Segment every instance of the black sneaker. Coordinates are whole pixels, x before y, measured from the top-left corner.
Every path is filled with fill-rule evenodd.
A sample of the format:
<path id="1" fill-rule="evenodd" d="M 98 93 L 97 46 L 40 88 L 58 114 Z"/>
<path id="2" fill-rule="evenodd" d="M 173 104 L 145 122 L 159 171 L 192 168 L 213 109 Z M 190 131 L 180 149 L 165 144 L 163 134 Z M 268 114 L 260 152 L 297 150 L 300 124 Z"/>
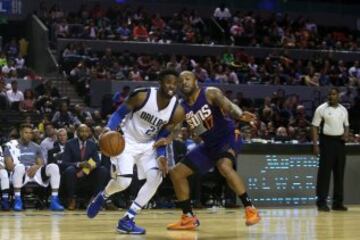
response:
<path id="1" fill-rule="evenodd" d="M 333 205 L 332 208 L 332 210 L 337 211 L 348 211 L 348 208 L 343 205 Z"/>
<path id="2" fill-rule="evenodd" d="M 318 211 L 325 212 L 330 212 L 330 208 L 326 205 L 319 205 L 318 207 Z"/>

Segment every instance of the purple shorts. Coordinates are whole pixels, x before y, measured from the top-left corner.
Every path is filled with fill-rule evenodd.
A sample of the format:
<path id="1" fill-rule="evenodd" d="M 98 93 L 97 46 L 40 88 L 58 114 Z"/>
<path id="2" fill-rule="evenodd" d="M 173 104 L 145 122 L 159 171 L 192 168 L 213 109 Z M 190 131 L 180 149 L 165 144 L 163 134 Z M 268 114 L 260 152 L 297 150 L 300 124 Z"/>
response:
<path id="1" fill-rule="evenodd" d="M 235 135 L 235 133 L 224 137 L 221 141 L 219 141 L 215 144 L 210 145 L 205 143 L 200 144 L 193 149 L 187 154 L 182 162 L 184 164 L 190 168 L 195 172 L 202 174 L 206 173 L 215 166 L 216 162 L 222 158 L 228 158 L 233 161 L 237 158 L 232 156 L 227 150 L 233 149 L 237 155 L 240 151 L 243 142 L 239 135 Z"/>

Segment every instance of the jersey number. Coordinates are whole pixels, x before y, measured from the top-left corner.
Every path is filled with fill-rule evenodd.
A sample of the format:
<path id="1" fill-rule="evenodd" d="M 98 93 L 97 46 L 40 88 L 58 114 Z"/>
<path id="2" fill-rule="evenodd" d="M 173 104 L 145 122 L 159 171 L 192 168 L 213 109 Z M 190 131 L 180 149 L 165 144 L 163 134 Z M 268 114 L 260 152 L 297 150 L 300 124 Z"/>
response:
<path id="1" fill-rule="evenodd" d="M 145 134 L 150 135 L 154 135 L 152 134 L 156 131 L 156 127 L 152 126 L 151 125 L 150 129 L 146 130 Z"/>

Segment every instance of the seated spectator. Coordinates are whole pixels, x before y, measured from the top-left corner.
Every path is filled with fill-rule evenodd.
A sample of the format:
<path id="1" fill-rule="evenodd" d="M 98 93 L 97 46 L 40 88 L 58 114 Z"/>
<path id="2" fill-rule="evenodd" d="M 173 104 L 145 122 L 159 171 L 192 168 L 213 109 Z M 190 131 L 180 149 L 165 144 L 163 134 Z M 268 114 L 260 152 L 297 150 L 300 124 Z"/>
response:
<path id="1" fill-rule="evenodd" d="M 62 156 L 64 151 L 65 145 L 68 139 L 68 137 L 67 130 L 65 128 L 61 128 L 56 131 L 57 136 L 57 140 L 54 142 L 53 147 L 52 149 L 48 150 L 48 154 L 47 152 L 48 158 L 48 163 L 55 163 L 59 165 L 60 166 L 62 166 Z M 60 169 L 61 174 L 62 173 L 64 169 Z"/>
<path id="2" fill-rule="evenodd" d="M 18 90 L 18 84 L 16 80 L 15 80 L 11 82 L 11 90 L 9 90 L 6 92 L 8 101 L 12 109 L 17 110 L 19 109 L 19 106 L 20 102 L 24 100 L 24 96 L 22 92 L 23 91 Z"/>
<path id="3" fill-rule="evenodd" d="M 51 80 L 45 79 L 44 80 L 40 85 L 38 85 L 35 89 L 35 91 L 38 97 L 39 96 L 46 95 L 46 94 L 52 97 L 53 98 L 60 98 L 59 90 L 54 86 L 53 85 Z"/>
<path id="4" fill-rule="evenodd" d="M 92 117 L 90 112 L 85 110 L 84 108 L 85 107 L 79 104 L 76 104 L 74 107 L 74 117 L 76 117 L 81 123 L 85 123 L 86 119 L 91 119 L 92 121 Z"/>
<path id="5" fill-rule="evenodd" d="M 132 68 L 134 69 L 130 71 L 129 76 L 129 80 L 134 81 L 142 81 L 144 80 L 142 76 L 141 72 L 136 65 Z"/>
<path id="6" fill-rule="evenodd" d="M 40 145 L 43 158 L 46 164 L 48 161 L 48 151 L 54 147 L 54 144 L 57 139 L 56 129 L 54 127 L 52 123 L 47 123 L 45 127 L 45 137 L 43 140 Z"/>
<path id="7" fill-rule="evenodd" d="M 6 110 L 8 108 L 9 104 L 8 102 L 7 95 L 5 87 L 5 83 L 3 79 L 1 77 L 0 80 L 0 110 Z"/>
<path id="8" fill-rule="evenodd" d="M 290 140 L 288 136 L 287 129 L 285 127 L 281 126 L 276 129 L 275 141 L 278 141 L 283 142 L 288 141 Z"/>
<path id="9" fill-rule="evenodd" d="M 59 111 L 55 112 L 55 113 L 51 121 L 56 127 L 63 127 L 71 125 L 76 125 L 80 124 L 80 120 L 73 116 L 73 114 L 69 111 L 68 110 L 68 105 L 66 102 L 62 102 L 60 106 L 60 107 Z"/>
<path id="10" fill-rule="evenodd" d="M 35 104 L 34 94 L 31 89 L 28 89 L 24 91 L 24 100 L 20 102 L 19 106 L 19 110 L 22 112 L 33 112 L 35 109 Z"/>
<path id="11" fill-rule="evenodd" d="M 118 33 L 118 38 L 121 40 L 125 41 L 130 40 L 131 36 L 131 31 L 128 27 L 127 23 L 124 21 L 116 30 L 117 35 Z"/>
<path id="12" fill-rule="evenodd" d="M 63 175 L 66 194 L 68 200 L 67 207 L 70 210 L 76 210 L 76 201 L 75 197 L 78 190 L 84 190 L 85 186 L 90 186 L 89 191 L 91 195 L 90 197 L 94 197 L 104 188 L 107 181 L 108 172 L 104 167 L 100 165 L 100 161 L 97 146 L 93 141 L 89 140 L 90 132 L 89 127 L 82 123 L 77 130 L 77 138 L 71 139 L 66 143 L 64 152 L 62 158 L 62 168 L 65 169 Z"/>
<path id="13" fill-rule="evenodd" d="M 4 153 L 6 167 L 8 171 L 13 172 L 13 182 L 15 199 L 14 208 L 15 211 L 19 211 L 23 210 L 23 205 L 21 197 L 21 188 L 29 182 L 35 182 L 41 186 L 46 187 L 50 184 L 52 189 L 52 193 L 50 209 L 54 211 L 63 211 L 64 209 L 59 200 L 58 195 L 58 191 L 60 183 L 60 175 L 58 166 L 55 164 L 51 164 L 45 165 L 41 152 L 40 146 L 35 143 L 31 140 L 33 136 L 33 130 L 31 125 L 27 124 L 23 124 L 20 128 L 20 139 L 11 141 L 7 143 L 7 147 Z"/>
<path id="14" fill-rule="evenodd" d="M 9 176 L 8 172 L 5 167 L 5 163 L 3 155 L 3 150 L 1 146 L 0 147 L 0 180 L 1 186 L 0 184 L 0 189 L 2 193 L 1 199 L 1 207 L 3 211 L 7 211 L 10 210 L 9 193 L 10 187 Z"/>
<path id="15" fill-rule="evenodd" d="M 136 23 L 133 29 L 133 36 L 134 40 L 141 41 L 148 41 L 149 37 L 149 34 L 146 28 L 142 22 L 141 22 L 137 24 Z"/>

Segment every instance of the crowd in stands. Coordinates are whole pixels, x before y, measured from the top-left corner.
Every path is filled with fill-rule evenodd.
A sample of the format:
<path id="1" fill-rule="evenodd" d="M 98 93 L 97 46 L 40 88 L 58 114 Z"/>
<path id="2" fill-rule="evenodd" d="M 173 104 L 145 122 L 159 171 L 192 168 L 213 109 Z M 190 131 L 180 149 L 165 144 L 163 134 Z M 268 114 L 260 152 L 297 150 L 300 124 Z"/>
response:
<path id="1" fill-rule="evenodd" d="M 194 72 L 197 76 L 200 82 L 209 83 L 242 84 L 246 83 L 251 84 L 284 85 L 303 85 L 316 87 L 321 86 L 341 86 L 360 87 L 360 70 L 359 61 L 347 62 L 340 60 L 336 61 L 331 58 L 327 58 L 316 56 L 308 60 L 294 59 L 288 56 L 285 52 L 281 54 L 269 54 L 265 59 L 257 59 L 250 55 L 242 51 L 234 52 L 225 52 L 222 56 L 212 57 L 195 57 L 190 56 L 134 54 L 127 51 L 116 54 L 110 49 L 105 49 L 105 53 L 97 53 L 88 48 L 84 44 L 78 43 L 71 43 L 66 47 L 62 53 L 62 60 L 65 70 L 72 78 L 83 79 L 79 87 L 88 86 L 88 82 L 84 79 L 106 79 L 140 81 L 149 81 L 157 79 L 157 75 L 162 67 L 173 68 L 178 71 L 189 70 Z"/>
<path id="2" fill-rule="evenodd" d="M 356 51 L 360 50 L 360 37 L 358 33 L 345 28 L 340 28 L 319 26 L 313 21 L 304 17 L 292 18 L 285 13 L 275 13 L 266 16 L 252 12 L 245 12 L 238 10 L 229 10 L 224 4 L 216 8 L 212 16 L 201 17 L 195 10 L 183 9 L 168 16 L 161 16 L 156 13 L 150 13 L 140 6 L 136 11 L 125 5 L 115 5 L 107 9 L 99 4 L 92 6 L 83 5 L 77 10 L 70 12 L 66 12 L 56 5 L 51 7 L 43 4 L 38 14 L 50 28 L 55 36 L 61 38 L 73 38 L 118 40 L 122 41 L 127 40 L 166 43 L 176 42 L 187 43 L 219 44 L 228 43 L 245 46 L 264 47 L 298 48 L 303 49 L 326 49 Z M 223 31 L 216 27 L 211 19 L 215 19 Z"/>
<path id="3" fill-rule="evenodd" d="M 18 39 L 14 38 L 8 42 L 0 46 L 0 79 L 7 79 L 8 83 L 12 80 L 18 79 L 20 78 L 28 80 L 38 80 L 42 78 L 36 74 L 32 69 L 27 66 L 25 59 L 27 59 L 29 42 L 24 38 Z M 7 86 L 10 88 L 10 85 Z"/>

